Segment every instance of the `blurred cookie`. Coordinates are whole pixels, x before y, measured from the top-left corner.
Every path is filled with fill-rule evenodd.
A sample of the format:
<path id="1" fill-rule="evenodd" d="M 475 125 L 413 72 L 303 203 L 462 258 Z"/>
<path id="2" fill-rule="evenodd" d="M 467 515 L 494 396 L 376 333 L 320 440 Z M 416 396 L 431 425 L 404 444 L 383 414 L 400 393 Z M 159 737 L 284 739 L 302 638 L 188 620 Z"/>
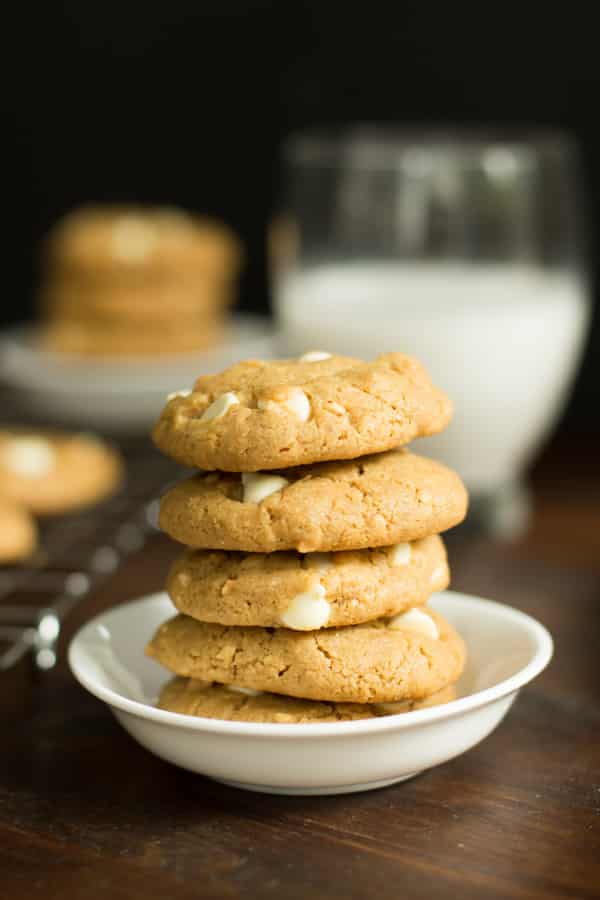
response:
<path id="1" fill-rule="evenodd" d="M 55 282 L 44 290 L 39 300 L 46 315 L 64 322 L 84 323 L 89 326 L 95 323 L 101 327 L 111 324 L 121 327 L 133 326 L 138 328 L 142 321 L 171 331 L 176 330 L 182 325 L 195 326 L 202 323 L 207 315 L 228 302 L 231 291 L 215 291 L 211 284 L 190 278 L 187 283 L 174 283 L 170 281 L 149 286 L 143 284 L 115 285 L 109 290 L 94 283 L 82 288 L 76 288 L 69 283 Z"/>
<path id="2" fill-rule="evenodd" d="M 147 648 L 146 653 L 176 675 L 307 699 L 356 703 L 377 703 L 421 699 L 455 682 L 462 672 L 465 656 L 464 642 L 450 624 L 434 611 L 415 608 L 391 619 L 380 619 L 366 624 L 307 632 L 296 632 L 280 628 L 274 629 L 229 627 L 199 622 L 187 616 L 179 615 L 163 624 L 156 633 Z"/>
<path id="3" fill-rule="evenodd" d="M 42 320 L 39 336 L 40 345 L 49 351 L 86 356 L 148 356 L 194 352 L 212 347 L 221 340 L 226 309 L 233 297 L 241 256 L 239 243 L 229 229 L 219 223 L 172 208 L 109 207 L 83 209 L 73 212 L 56 225 L 45 242 L 43 278 L 39 293 L 39 303 Z"/>
<path id="4" fill-rule="evenodd" d="M 15 428 L 0 430 L 0 496 L 21 504 L 40 515 L 61 513 L 97 502 L 113 493 L 121 481 L 123 470 L 119 455 L 96 437 L 84 434 L 69 434 L 52 431 L 38 431 Z"/>
<path id="5" fill-rule="evenodd" d="M 177 484 L 161 500 L 160 527 L 173 538 L 190 547 L 268 553 L 278 550 L 296 549 L 303 553 L 386 546 L 417 539 L 446 530 L 463 520 L 467 506 L 466 490 L 456 474 L 441 464 L 402 449 L 344 462 L 332 462 L 269 473 L 242 475 L 212 473 L 195 477 Z"/>
<path id="6" fill-rule="evenodd" d="M 29 557 L 37 547 L 37 529 L 33 518 L 27 509 L 0 496 L 0 564 L 21 561 Z"/>
<path id="7" fill-rule="evenodd" d="M 424 604 L 432 592 L 448 587 L 449 576 L 444 545 L 439 536 L 431 536 L 421 540 L 379 549 L 301 555 L 292 551 L 269 554 L 189 550 L 173 564 L 167 580 L 167 591 L 179 611 L 201 621 L 240 626 L 285 627 L 295 630 L 312 630 L 323 627 L 342 627 L 400 613 L 412 606 Z"/>
<path id="8" fill-rule="evenodd" d="M 111 324 L 91 327 L 89 323 L 81 323 L 57 321 L 44 326 L 40 333 L 40 344 L 46 351 L 86 356 L 152 356 L 194 352 L 212 347 L 219 341 L 222 333 L 220 322 L 195 323 L 193 327 L 168 329 L 146 325 L 136 327 L 134 323 L 127 327 L 118 328 Z"/>
<path id="9" fill-rule="evenodd" d="M 114 278 L 117 271 L 122 279 L 133 274 L 138 279 L 142 276 L 153 282 L 165 272 L 186 271 L 228 273 L 239 264 L 240 250 L 238 241 L 229 229 L 211 220 L 192 215 L 182 210 L 166 208 L 105 206 L 84 208 L 70 213 L 57 224 L 46 240 L 45 259 L 48 268 L 76 276 L 92 272 L 98 280 L 104 277 Z"/>
<path id="10" fill-rule="evenodd" d="M 309 353 L 297 360 L 242 362 L 215 376 L 200 376 L 188 396 L 174 398 L 167 404 L 152 434 L 159 449 L 183 465 L 201 469 L 246 472 L 309 464 L 322 461 L 351 459 L 406 444 L 416 437 L 433 434 L 443 429 L 451 418 L 452 407 L 445 394 L 433 386 L 425 370 L 417 361 L 398 353 L 384 354 L 371 363 L 325 353 Z"/>
<path id="11" fill-rule="evenodd" d="M 180 714 L 234 721 L 287 724 L 311 724 L 357 720 L 413 711 L 445 703 L 455 698 L 456 693 L 453 686 L 449 686 L 421 700 L 408 700 L 395 704 L 371 704 L 329 703 L 322 701 L 313 701 L 241 688 L 235 685 L 223 685 L 177 677 L 168 682 L 162 690 L 157 704 L 159 708 Z"/>

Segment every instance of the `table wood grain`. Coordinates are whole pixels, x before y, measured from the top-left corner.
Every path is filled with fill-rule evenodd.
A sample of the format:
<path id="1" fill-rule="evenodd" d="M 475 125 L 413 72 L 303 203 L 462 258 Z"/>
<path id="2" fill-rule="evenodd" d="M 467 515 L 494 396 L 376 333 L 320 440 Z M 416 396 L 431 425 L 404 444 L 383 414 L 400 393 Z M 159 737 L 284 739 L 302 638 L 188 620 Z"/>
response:
<path id="1" fill-rule="evenodd" d="M 460 758 L 402 784 L 374 792 L 336 797 L 273 797 L 230 789 L 166 764 L 139 747 L 123 732 L 106 708 L 76 685 L 63 660 L 54 672 L 35 679 L 25 665 L 0 679 L 0 897 L 4 900 L 115 898 L 186 900 L 190 898 L 410 898 L 540 898 L 598 898 L 600 888 L 600 481 L 577 479 L 585 464 L 558 479 L 548 458 L 535 473 L 536 515 L 529 535 L 511 544 L 458 536 L 450 541 L 455 587 L 515 605 L 540 618 L 556 636 L 556 656 L 548 670 L 521 694 L 504 723 L 484 742 Z M 107 606 L 158 588 L 176 548 L 159 536 L 79 610 L 68 623 L 67 638 L 81 622 Z"/>

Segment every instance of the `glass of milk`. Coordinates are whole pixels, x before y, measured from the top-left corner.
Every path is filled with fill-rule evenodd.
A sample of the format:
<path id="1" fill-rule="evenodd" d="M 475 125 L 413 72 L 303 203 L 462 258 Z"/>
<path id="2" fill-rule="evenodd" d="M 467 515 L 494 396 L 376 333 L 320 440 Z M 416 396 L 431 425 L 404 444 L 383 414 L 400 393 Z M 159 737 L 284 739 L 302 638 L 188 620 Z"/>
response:
<path id="1" fill-rule="evenodd" d="M 450 394 L 456 406 L 453 422 L 444 434 L 418 442 L 416 450 L 445 461 L 459 472 L 471 491 L 472 518 L 496 533 L 513 534 L 526 524 L 529 503 L 523 473 L 562 412 L 580 357 L 589 316 L 588 292 L 584 265 L 576 149 L 566 137 L 553 133 L 520 135 L 409 133 L 358 127 L 343 133 L 304 134 L 290 139 L 285 148 L 285 200 L 271 230 L 270 241 L 275 304 L 283 353 L 294 355 L 316 349 L 368 358 L 394 349 L 417 357 L 426 364 L 434 380 Z"/>

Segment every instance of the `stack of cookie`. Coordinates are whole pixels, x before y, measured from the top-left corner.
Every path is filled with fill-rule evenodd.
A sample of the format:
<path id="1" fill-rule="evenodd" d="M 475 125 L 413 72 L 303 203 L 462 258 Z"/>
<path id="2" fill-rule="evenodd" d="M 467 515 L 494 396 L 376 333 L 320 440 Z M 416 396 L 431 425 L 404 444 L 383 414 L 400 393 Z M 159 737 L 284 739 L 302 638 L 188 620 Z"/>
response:
<path id="1" fill-rule="evenodd" d="M 416 361 L 400 354 L 387 354 L 370 363 L 313 351 L 294 361 L 245 361 L 218 375 L 198 378 L 194 388 L 170 399 L 154 431 L 157 446 L 181 464 L 205 471 L 171 489 L 161 501 L 161 528 L 189 548 L 170 571 L 167 588 L 179 614 L 159 627 L 146 652 L 176 675 L 160 695 L 159 706 L 175 712 L 232 720 L 284 722 L 334 721 L 375 716 L 449 700 L 464 663 L 464 643 L 448 622 L 425 605 L 432 592 L 445 588 L 449 579 L 445 550 L 439 533 L 464 519 L 467 497 L 459 477 L 447 468 L 399 447 L 419 436 L 432 434 L 447 426 L 451 405 Z"/>
<path id="2" fill-rule="evenodd" d="M 85 208 L 69 215 L 57 225 L 46 241 L 40 303 L 43 320 L 42 342 L 49 350 L 88 355 L 101 355 L 174 353 L 208 348 L 218 342 L 226 309 L 232 297 L 240 259 L 239 244 L 228 229 L 215 222 L 194 217 L 180 210 L 121 208 Z"/>

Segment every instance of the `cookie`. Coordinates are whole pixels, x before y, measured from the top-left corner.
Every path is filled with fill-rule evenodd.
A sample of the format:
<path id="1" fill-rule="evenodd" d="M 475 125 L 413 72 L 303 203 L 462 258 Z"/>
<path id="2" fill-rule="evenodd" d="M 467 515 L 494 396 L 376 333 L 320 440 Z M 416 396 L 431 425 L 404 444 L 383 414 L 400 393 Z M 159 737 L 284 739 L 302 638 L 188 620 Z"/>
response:
<path id="1" fill-rule="evenodd" d="M 152 284 L 165 273 L 192 271 L 206 273 L 227 273 L 239 264 L 241 254 L 238 241 L 229 229 L 212 220 L 198 217 L 179 209 L 164 208 L 107 206 L 82 208 L 67 215 L 54 228 L 46 240 L 44 250 L 46 267 L 50 274 L 58 273 L 76 278 L 92 271 L 97 279 L 119 277 L 121 283 L 128 278 L 140 279 L 143 275 Z"/>
<path id="2" fill-rule="evenodd" d="M 0 495 L 27 507 L 36 514 L 56 514 L 97 502 L 115 491 L 122 478 L 122 465 L 118 454 L 94 436 L 82 434 L 71 435 L 53 431 L 32 431 L 16 428 L 0 431 Z"/>
<path id="3" fill-rule="evenodd" d="M 281 552 L 270 554 L 248 554 L 218 551 L 188 551 L 173 564 L 167 580 L 167 591 L 179 611 L 201 621 L 234 626 L 286 627 L 295 630 L 312 630 L 324 627 L 342 627 L 400 613 L 410 607 L 425 603 L 431 593 L 448 587 L 449 575 L 444 544 L 437 535 L 377 550 L 344 551 L 328 554 L 319 553 L 303 555 L 293 552 Z"/>
<path id="4" fill-rule="evenodd" d="M 188 546 L 200 549 L 219 549 L 266 553 L 293 548 L 303 553 L 380 547 L 413 540 L 444 531 L 463 520 L 467 506 L 466 491 L 457 475 L 441 464 L 402 449 L 351 461 L 332 462 L 280 472 L 244 475 L 209 473 L 179 483 L 161 499 L 160 526 L 170 536 Z"/>
<path id="5" fill-rule="evenodd" d="M 177 675 L 306 699 L 356 703 L 378 703 L 423 698 L 455 682 L 460 675 L 464 664 L 465 650 L 461 637 L 438 613 L 414 609 L 395 617 L 350 627 L 307 632 L 294 632 L 287 629 L 241 628 L 202 623 L 180 614 L 160 627 L 147 648 L 147 654 Z"/>
<path id="6" fill-rule="evenodd" d="M 172 282 L 166 279 L 149 287 L 144 284 L 115 285 L 108 288 L 95 282 L 83 289 L 73 286 L 68 280 L 55 281 L 41 292 L 40 303 L 43 315 L 55 321 L 83 323 L 90 327 L 111 324 L 115 327 L 139 327 L 141 322 L 173 331 L 200 323 L 228 303 L 232 288 L 218 290 L 203 280 L 188 278 L 186 283 L 183 279 Z"/>
<path id="7" fill-rule="evenodd" d="M 22 561 L 29 557 L 37 547 L 37 531 L 34 519 L 27 509 L 0 496 L 0 564 Z"/>
<path id="8" fill-rule="evenodd" d="M 422 700 L 409 700 L 396 704 L 368 704 L 334 703 L 306 700 L 269 693 L 251 691 L 232 685 L 228 686 L 195 680 L 175 677 L 162 690 L 157 704 L 159 708 L 180 714 L 225 720 L 262 723 L 293 724 L 325 723 L 365 719 L 412 711 L 445 703 L 455 698 L 455 689 L 450 685 Z"/>
<path id="9" fill-rule="evenodd" d="M 221 322 L 212 321 L 205 323 L 198 323 L 193 327 L 169 330 L 160 327 L 150 328 L 148 324 L 116 328 L 112 325 L 94 326 L 82 322 L 64 321 L 50 322 L 44 325 L 39 334 L 39 344 L 43 350 L 79 356 L 129 356 L 146 355 L 151 356 L 193 352 L 214 347 L 219 341 L 222 335 Z"/>
<path id="10" fill-rule="evenodd" d="M 178 210 L 143 208 L 107 207 L 80 210 L 68 216 L 54 228 L 45 245 L 45 276 L 39 293 L 39 305 L 43 322 L 37 339 L 44 350 L 81 356 L 165 355 L 199 351 L 212 347 L 219 342 L 223 330 L 225 307 L 232 298 L 240 259 L 239 243 L 228 230 L 217 223 L 195 217 Z"/>
<path id="11" fill-rule="evenodd" d="M 309 353 L 297 360 L 242 362 L 217 375 L 199 377 L 190 395 L 176 397 L 168 403 L 153 431 L 153 438 L 160 450 L 183 465 L 195 468 L 236 472 L 253 472 L 266 469 L 278 469 L 322 461 L 352 459 L 405 444 L 417 437 L 441 431 L 449 422 L 452 410 L 449 399 L 432 384 L 426 372 L 418 362 L 399 353 L 384 354 L 371 363 L 355 359 L 322 353 Z"/>

